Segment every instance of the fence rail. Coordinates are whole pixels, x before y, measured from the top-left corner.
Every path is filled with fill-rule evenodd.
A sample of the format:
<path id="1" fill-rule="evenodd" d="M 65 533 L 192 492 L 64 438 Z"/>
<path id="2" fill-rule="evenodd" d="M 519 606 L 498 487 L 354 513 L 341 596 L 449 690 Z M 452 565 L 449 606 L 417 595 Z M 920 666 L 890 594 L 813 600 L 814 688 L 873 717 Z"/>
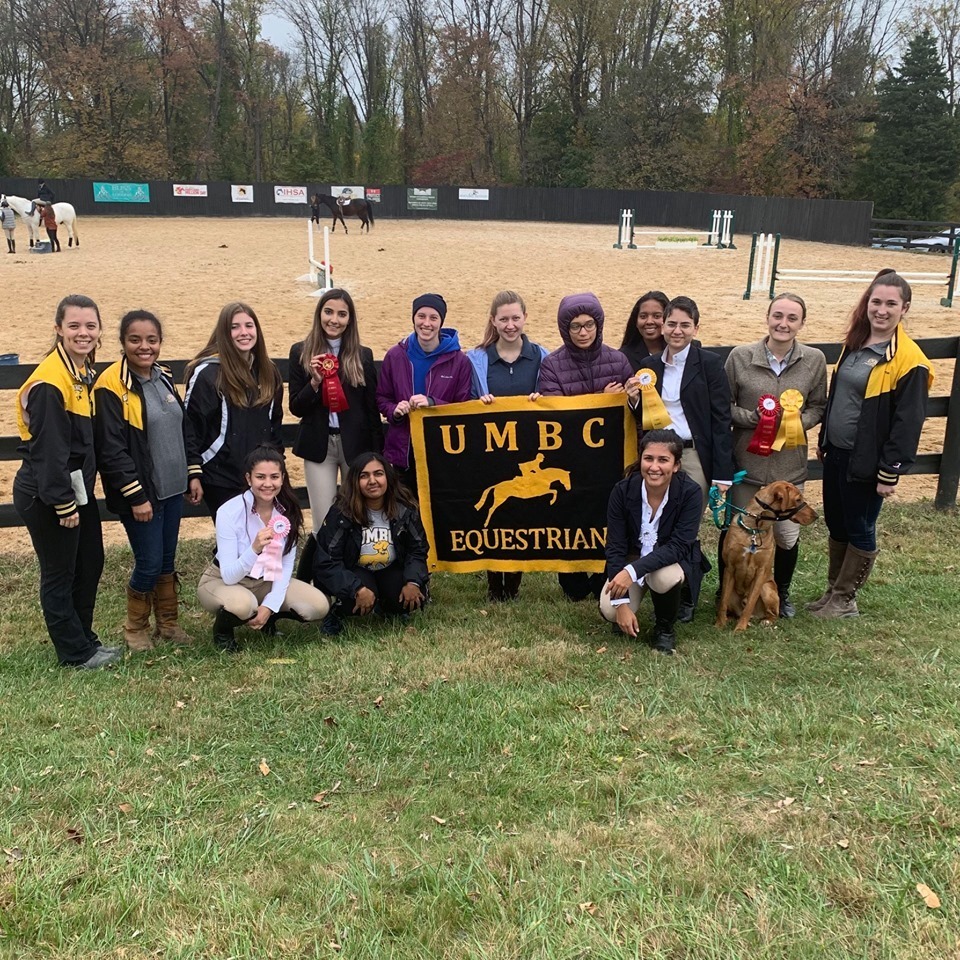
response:
<path id="1" fill-rule="evenodd" d="M 909 473 L 915 475 L 938 475 L 938 483 L 935 506 L 941 510 L 955 506 L 960 485 L 960 336 L 918 340 L 919 345 L 930 360 L 955 360 L 950 394 L 930 397 L 926 420 L 947 419 L 942 453 L 919 454 Z M 36 364 L 0 366 L 0 391 L 17 391 L 35 368 Z M 0 439 L 0 461 L 17 461 L 19 437 L 3 435 Z M 11 502 L 0 505 L 0 528 L 21 527 L 22 523 Z M 835 363 L 840 354 L 840 344 L 832 343 L 811 344 L 823 351 L 829 364 Z M 288 422 L 282 426 L 282 437 L 286 448 L 291 448 L 298 425 Z M 172 369 L 176 380 L 181 383 L 187 360 L 174 360 L 163 362 Z M 816 459 L 808 460 L 809 479 L 822 479 L 822 466 Z M 205 507 L 184 505 L 184 517 L 202 517 L 208 515 Z M 733 347 L 728 345 L 705 348 L 725 359 Z M 286 357 L 274 360 L 287 383 L 289 362 Z M 106 522 L 119 519 L 107 511 L 103 501 L 98 501 L 101 515 Z M 305 487 L 295 489 L 302 506 L 309 506 Z M 96 364 L 100 371 L 109 366 L 109 362 Z M 381 361 L 376 362 L 378 373 Z"/>
<path id="2" fill-rule="evenodd" d="M 935 245 L 936 252 L 948 252 L 954 248 L 955 241 L 960 237 L 960 223 L 953 221 L 927 221 L 874 218 L 870 224 L 871 244 L 878 247 L 888 247 L 892 249 L 914 249 L 931 250 L 931 244 L 923 244 L 915 248 L 911 245 L 916 240 L 947 234 L 942 245 Z M 904 243 L 894 243 L 898 239 L 902 239 Z"/>

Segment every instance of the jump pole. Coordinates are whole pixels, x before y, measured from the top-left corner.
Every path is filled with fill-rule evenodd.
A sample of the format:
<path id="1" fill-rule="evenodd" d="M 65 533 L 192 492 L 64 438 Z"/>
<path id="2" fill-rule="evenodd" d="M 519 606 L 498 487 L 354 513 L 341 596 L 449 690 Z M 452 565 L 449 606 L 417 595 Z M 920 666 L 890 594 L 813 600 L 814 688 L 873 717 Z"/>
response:
<path id="1" fill-rule="evenodd" d="M 735 211 L 730 209 L 725 210 L 713 209 L 711 217 L 711 227 L 704 246 L 714 246 L 718 249 L 736 249 L 733 239 L 733 230 Z"/>
<path id="2" fill-rule="evenodd" d="M 297 278 L 298 281 L 316 283 L 318 287 L 317 291 L 312 291 L 309 295 L 313 297 L 322 296 L 327 290 L 332 288 L 329 236 L 329 227 L 324 226 L 324 261 L 318 261 L 315 256 L 314 237 L 312 227 L 312 221 L 307 220 L 308 236 L 308 264 L 311 272 Z"/>
<path id="3" fill-rule="evenodd" d="M 749 300 L 754 287 L 765 287 L 769 282 L 769 295 L 772 300 L 774 293 L 774 289 L 777 277 L 777 263 L 779 255 L 780 234 L 753 233 L 752 238 L 746 289 L 743 295 L 743 300 Z"/>
<path id="4" fill-rule="evenodd" d="M 613 246 L 614 249 L 623 249 L 624 245 L 628 249 L 637 249 L 633 241 L 634 237 L 634 226 L 636 217 L 636 213 L 635 209 L 629 209 L 625 208 L 621 210 L 620 219 L 618 227 L 618 240 Z"/>

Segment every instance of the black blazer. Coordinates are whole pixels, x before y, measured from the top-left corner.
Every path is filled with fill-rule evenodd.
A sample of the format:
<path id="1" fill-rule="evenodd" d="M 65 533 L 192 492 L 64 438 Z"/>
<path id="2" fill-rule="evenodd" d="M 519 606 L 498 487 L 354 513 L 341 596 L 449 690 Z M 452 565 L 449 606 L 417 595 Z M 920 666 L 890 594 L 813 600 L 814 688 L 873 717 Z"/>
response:
<path id="1" fill-rule="evenodd" d="M 658 527 L 658 539 L 652 552 L 638 560 L 643 511 L 642 492 L 642 478 L 638 470 L 622 480 L 614 487 L 609 500 L 606 546 L 606 577 L 610 580 L 632 562 L 638 577 L 677 563 L 683 569 L 693 600 L 696 605 L 704 572 L 710 569 L 710 564 L 702 554 L 698 537 L 703 507 L 703 499 L 699 485 L 681 470 L 671 480 L 667 500 Z"/>
<path id="2" fill-rule="evenodd" d="M 369 451 L 380 453 L 383 448 L 383 432 L 376 400 L 377 375 L 371 349 L 361 347 L 365 386 L 355 387 L 344 381 L 342 369 L 338 375 L 350 408 L 339 413 L 341 443 L 346 460 L 350 462 L 354 457 Z M 302 340 L 291 347 L 289 357 L 289 406 L 292 413 L 301 419 L 293 446 L 293 453 L 306 460 L 321 463 L 327 457 L 329 430 L 329 410 L 323 403 L 322 389 L 314 391 L 309 376 L 302 364 Z"/>
<path id="3" fill-rule="evenodd" d="M 695 442 L 695 447 L 708 483 L 715 479 L 732 481 L 736 469 L 733 454 L 730 386 L 724 370 L 724 363 L 716 354 L 703 350 L 695 340 L 690 346 L 681 381 L 680 402 Z M 664 370 L 663 354 L 646 358 L 639 367 L 651 369 L 657 374 L 657 393 L 662 393 Z M 639 419 L 642 413 L 642 390 L 641 400 L 634 412 Z"/>

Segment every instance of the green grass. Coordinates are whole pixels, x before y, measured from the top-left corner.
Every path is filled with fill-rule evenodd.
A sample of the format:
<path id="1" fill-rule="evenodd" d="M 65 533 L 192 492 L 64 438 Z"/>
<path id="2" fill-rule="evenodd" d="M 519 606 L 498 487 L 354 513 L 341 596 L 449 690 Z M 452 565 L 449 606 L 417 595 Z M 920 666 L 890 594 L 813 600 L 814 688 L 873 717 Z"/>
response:
<path id="1" fill-rule="evenodd" d="M 591 605 L 564 603 L 552 576 L 527 576 L 517 605 L 488 606 L 481 576 L 436 577 L 432 608 L 411 624 L 354 624 L 333 642 L 287 622 L 275 640 L 243 632 L 244 652 L 232 659 L 216 654 L 209 642 L 210 618 L 196 609 L 193 587 L 210 550 L 205 542 L 183 544 L 185 624 L 197 644 L 128 660 L 118 670 L 87 675 L 57 668 L 38 610 L 35 567 L 21 558 L 0 559 L 5 598 L 0 614 L 0 957 L 35 958 L 487 958 L 793 960 L 801 958 L 956 958 L 960 945 L 956 891 L 960 889 L 960 691 L 957 563 L 960 519 L 922 506 L 884 508 L 878 569 L 862 595 L 860 620 L 824 624 L 806 616 L 736 636 L 711 626 L 712 578 L 695 624 L 679 629 L 680 654 L 668 660 L 611 633 Z M 106 640 L 118 637 L 128 551 L 110 550 L 97 619 Z M 825 563 L 822 523 L 805 537 L 794 594 L 798 602 L 818 595 Z M 929 910 L 915 889 L 922 882 L 939 894 L 943 906 Z"/>

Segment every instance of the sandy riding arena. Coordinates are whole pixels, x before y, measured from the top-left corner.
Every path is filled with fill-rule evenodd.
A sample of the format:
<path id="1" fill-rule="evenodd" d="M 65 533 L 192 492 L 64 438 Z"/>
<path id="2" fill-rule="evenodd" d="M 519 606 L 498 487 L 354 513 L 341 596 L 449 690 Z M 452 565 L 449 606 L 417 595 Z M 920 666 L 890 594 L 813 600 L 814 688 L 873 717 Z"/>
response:
<path id="1" fill-rule="evenodd" d="M 652 288 L 694 297 L 702 312 L 700 336 L 705 344 L 737 344 L 760 338 L 767 301 L 762 290 L 743 302 L 751 238 L 738 235 L 737 250 L 615 250 L 616 224 L 597 226 L 511 222 L 379 220 L 370 235 L 362 235 L 355 220 L 347 237 L 339 230 L 330 238 L 334 283 L 346 287 L 357 301 L 362 341 L 379 357 L 410 330 L 410 301 L 422 291 L 440 291 L 450 305 L 446 324 L 458 328 L 464 349 L 477 344 L 491 298 L 501 288 L 513 288 L 525 297 L 529 312 L 528 334 L 550 348 L 560 345 L 555 321 L 557 302 L 564 294 L 589 289 L 599 296 L 606 312 L 605 342 L 618 346 L 629 310 L 638 295 Z M 83 246 L 52 255 L 29 254 L 26 229 L 18 222 L 18 254 L 1 259 L 6 308 L 0 333 L 0 353 L 18 352 L 22 362 L 38 362 L 51 342 L 54 310 L 59 299 L 67 293 L 86 293 L 100 304 L 106 331 L 98 359 L 117 359 L 116 333 L 119 317 L 128 309 L 142 307 L 155 311 L 165 325 L 164 357 L 189 358 L 205 343 L 222 304 L 235 298 L 247 301 L 258 311 L 272 357 L 286 356 L 291 344 L 306 334 L 316 301 L 296 278 L 307 271 L 306 219 L 82 218 L 78 225 Z M 948 257 L 783 240 L 781 266 L 873 270 L 888 266 L 907 271 L 948 271 Z M 802 338 L 809 341 L 837 340 L 860 290 L 856 285 L 806 282 L 795 289 L 807 299 L 810 315 Z M 917 338 L 956 334 L 957 310 L 940 307 L 941 287 L 917 287 L 908 327 Z M 0 464 L 0 499 L 10 503 L 15 462 Z M 15 434 L 13 394 L 5 395 L 0 421 L 5 435 Z M 936 393 L 948 392 L 952 363 L 938 363 Z M 940 449 L 943 420 L 924 439 L 924 450 Z M 0 545 L 15 546 L 17 531 L 1 531 Z M 322 256 L 322 233 L 317 233 L 317 256 Z"/>

